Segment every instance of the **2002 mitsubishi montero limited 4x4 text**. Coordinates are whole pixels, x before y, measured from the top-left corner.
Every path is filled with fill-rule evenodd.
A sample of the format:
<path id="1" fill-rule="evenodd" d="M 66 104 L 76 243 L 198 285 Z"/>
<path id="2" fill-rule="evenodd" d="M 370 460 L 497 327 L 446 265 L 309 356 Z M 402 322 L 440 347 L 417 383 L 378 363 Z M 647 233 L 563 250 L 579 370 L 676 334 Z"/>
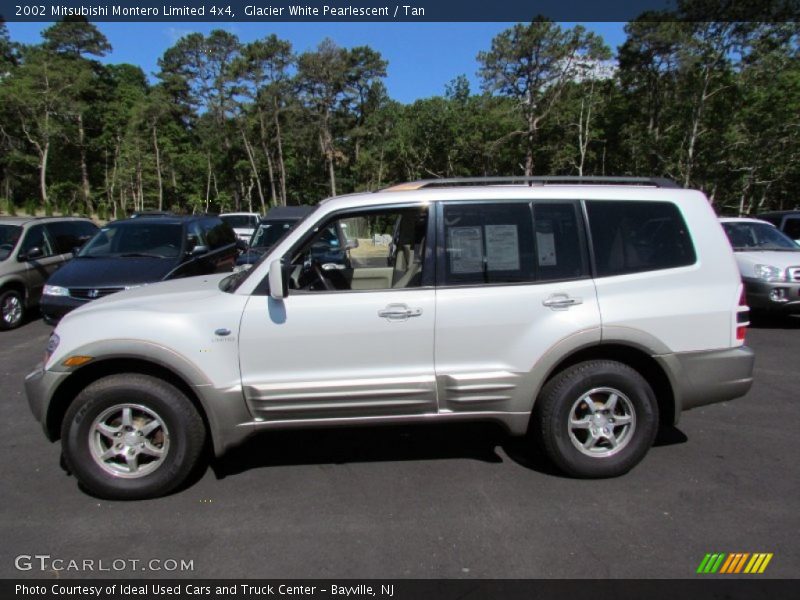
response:
<path id="1" fill-rule="evenodd" d="M 248 271 L 158 283 L 100 299 L 65 316 L 50 338 L 44 360 L 25 380 L 30 406 L 51 441 L 60 438 L 67 467 L 90 492 L 108 498 L 131 499 L 159 496 L 178 488 L 199 464 L 208 440 L 217 456 L 257 431 L 294 427 L 476 420 L 498 421 L 513 435 L 529 434 L 561 470 L 575 477 L 609 477 L 623 474 L 643 460 L 660 426 L 676 423 L 683 409 L 740 397 L 752 386 L 753 353 L 743 345 L 748 316 L 738 269 L 726 237 L 704 195 L 659 179 L 500 178 L 426 181 L 324 201 Z"/>

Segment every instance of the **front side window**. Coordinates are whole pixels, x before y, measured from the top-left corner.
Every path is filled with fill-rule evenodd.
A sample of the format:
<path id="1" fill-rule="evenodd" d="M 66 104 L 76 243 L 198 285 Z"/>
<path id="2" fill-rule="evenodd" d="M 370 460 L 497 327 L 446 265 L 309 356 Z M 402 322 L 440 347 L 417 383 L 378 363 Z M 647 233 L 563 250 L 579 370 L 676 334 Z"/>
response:
<path id="1" fill-rule="evenodd" d="M 598 277 L 609 276 L 688 266 L 695 263 L 696 256 L 688 230 L 677 206 L 668 202 L 610 201 L 586 201 L 587 209 Z"/>
<path id="2" fill-rule="evenodd" d="M 208 219 L 203 221 L 202 227 L 206 232 L 206 238 L 211 249 L 215 250 L 236 242 L 236 235 L 229 225 L 222 221 L 215 219 Z"/>
<path id="3" fill-rule="evenodd" d="M 20 250 L 20 255 L 27 255 L 32 249 L 37 248 L 41 249 L 42 253 L 41 257 L 47 257 L 54 254 L 52 245 L 43 225 L 37 225 L 29 228 L 23 240 Z"/>
<path id="4" fill-rule="evenodd" d="M 292 256 L 290 264 L 290 287 L 303 292 L 399 289 L 422 286 L 428 221 L 428 207 L 415 207 L 342 214 L 320 225 Z"/>
<path id="5" fill-rule="evenodd" d="M 84 221 L 65 221 L 59 222 L 48 223 L 47 228 L 56 247 L 56 252 L 60 254 L 67 254 L 81 246 L 97 232 L 97 228 L 94 224 Z"/>

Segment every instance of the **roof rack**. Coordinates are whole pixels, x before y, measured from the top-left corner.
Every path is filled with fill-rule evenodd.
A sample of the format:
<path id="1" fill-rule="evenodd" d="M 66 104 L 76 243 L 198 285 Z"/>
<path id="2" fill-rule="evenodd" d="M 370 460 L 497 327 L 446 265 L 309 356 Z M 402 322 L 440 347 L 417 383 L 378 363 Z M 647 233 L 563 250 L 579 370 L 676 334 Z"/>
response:
<path id="1" fill-rule="evenodd" d="M 413 181 L 388 187 L 379 191 L 408 191 L 438 187 L 459 186 L 518 185 L 538 186 L 553 185 L 621 185 L 642 186 L 662 188 L 682 188 L 679 184 L 669 178 L 596 176 L 509 176 L 505 177 L 442 178 Z"/>

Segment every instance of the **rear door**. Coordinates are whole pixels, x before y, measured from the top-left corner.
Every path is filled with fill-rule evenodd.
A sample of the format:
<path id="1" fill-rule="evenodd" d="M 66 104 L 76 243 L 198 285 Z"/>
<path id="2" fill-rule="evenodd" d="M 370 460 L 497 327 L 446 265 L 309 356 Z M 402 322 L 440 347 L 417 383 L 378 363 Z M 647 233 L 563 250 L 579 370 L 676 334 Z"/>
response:
<path id="1" fill-rule="evenodd" d="M 589 274 L 587 249 L 578 202 L 567 201 L 501 202 L 448 202 L 441 205 L 439 245 L 435 360 L 440 412 L 527 412 L 539 383 L 532 370 L 546 353 L 560 343 L 592 343 L 600 340 L 600 318 L 594 284 Z"/>

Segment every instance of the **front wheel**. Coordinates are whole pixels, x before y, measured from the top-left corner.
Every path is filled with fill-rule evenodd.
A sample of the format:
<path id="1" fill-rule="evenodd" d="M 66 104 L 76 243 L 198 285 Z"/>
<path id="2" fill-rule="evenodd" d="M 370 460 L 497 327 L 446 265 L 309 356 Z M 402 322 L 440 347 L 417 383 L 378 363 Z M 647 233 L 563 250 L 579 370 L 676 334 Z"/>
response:
<path id="1" fill-rule="evenodd" d="M 157 497 L 173 491 L 187 479 L 199 462 L 205 440 L 205 426 L 195 407 L 183 393 L 163 380 L 141 374 L 118 374 L 99 379 L 86 387 L 69 407 L 62 425 L 62 448 L 67 467 L 90 493 L 104 498 L 126 500 Z"/>
<path id="2" fill-rule="evenodd" d="M 24 302 L 22 294 L 13 288 L 0 293 L 0 330 L 9 330 L 18 327 L 23 323 L 24 317 Z"/>
<path id="3" fill-rule="evenodd" d="M 652 388 L 637 371 L 622 363 L 606 360 L 595 360 L 577 364 L 561 372 L 546 384 L 537 400 L 534 412 L 534 423 L 548 457 L 562 470 L 572 476 L 586 478 L 614 477 L 626 473 L 642 460 L 654 441 L 658 427 L 658 407 Z"/>

